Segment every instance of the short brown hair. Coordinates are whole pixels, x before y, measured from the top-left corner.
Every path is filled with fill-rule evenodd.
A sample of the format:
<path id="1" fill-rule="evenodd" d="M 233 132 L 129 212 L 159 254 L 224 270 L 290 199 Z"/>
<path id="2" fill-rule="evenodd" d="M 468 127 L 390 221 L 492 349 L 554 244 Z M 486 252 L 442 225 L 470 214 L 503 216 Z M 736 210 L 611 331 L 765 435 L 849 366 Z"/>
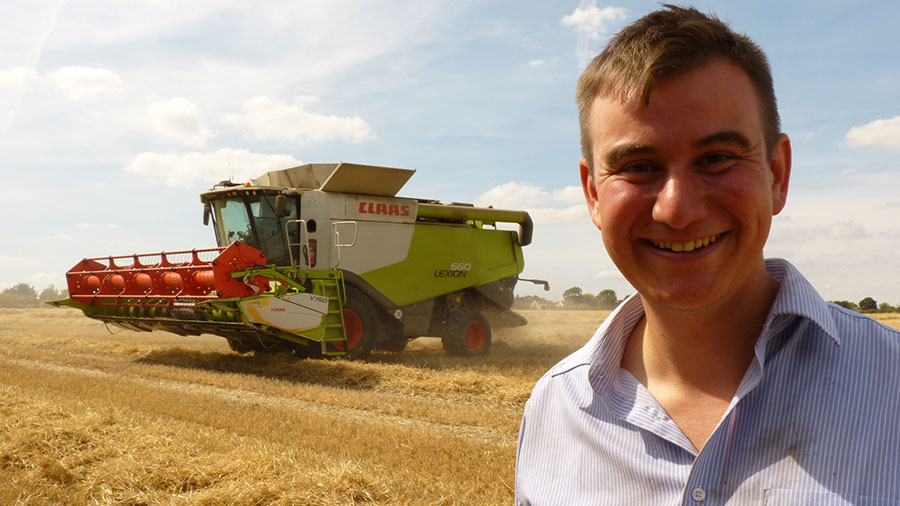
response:
<path id="1" fill-rule="evenodd" d="M 649 104 L 651 93 L 659 83 L 678 74 L 702 67 L 715 57 L 722 57 L 741 67 L 748 75 L 758 95 L 767 151 L 769 157 L 781 128 L 770 69 L 765 53 L 745 35 L 735 33 L 721 20 L 704 14 L 693 8 L 664 5 L 664 9 L 652 12 L 631 24 L 616 35 L 607 46 L 587 67 L 578 81 L 576 96 L 580 125 L 582 153 L 589 167 L 593 166 L 592 145 L 588 129 L 591 106 L 597 96 L 617 98 L 624 101 L 639 97 L 645 104 Z"/>

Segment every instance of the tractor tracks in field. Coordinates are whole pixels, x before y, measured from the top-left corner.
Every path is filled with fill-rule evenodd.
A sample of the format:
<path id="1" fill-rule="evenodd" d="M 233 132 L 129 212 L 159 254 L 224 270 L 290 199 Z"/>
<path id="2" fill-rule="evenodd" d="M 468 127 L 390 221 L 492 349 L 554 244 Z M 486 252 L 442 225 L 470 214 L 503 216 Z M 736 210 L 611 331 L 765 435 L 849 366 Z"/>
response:
<path id="1" fill-rule="evenodd" d="M 387 413 L 379 409 L 371 409 L 341 405 L 333 402 L 318 402 L 266 392 L 161 377 L 149 370 L 158 366 L 136 365 L 134 357 L 88 353 L 31 346 L 21 346 L 21 351 L 31 353 L 15 353 L 17 345 L 6 341 L 0 355 L 0 365 L 4 362 L 19 367 L 98 381 L 117 389 L 132 389 L 143 388 L 172 393 L 174 398 L 181 394 L 190 394 L 245 407 L 279 409 L 314 414 L 339 423 L 354 422 L 369 426 L 374 424 L 406 430 L 460 438 L 476 442 L 504 445 L 515 445 L 516 439 L 515 431 L 498 427 L 452 423 L 443 423 L 420 418 Z M 440 402 L 440 409 L 453 409 L 453 402 Z M 424 397 L 423 402 L 435 402 Z"/>

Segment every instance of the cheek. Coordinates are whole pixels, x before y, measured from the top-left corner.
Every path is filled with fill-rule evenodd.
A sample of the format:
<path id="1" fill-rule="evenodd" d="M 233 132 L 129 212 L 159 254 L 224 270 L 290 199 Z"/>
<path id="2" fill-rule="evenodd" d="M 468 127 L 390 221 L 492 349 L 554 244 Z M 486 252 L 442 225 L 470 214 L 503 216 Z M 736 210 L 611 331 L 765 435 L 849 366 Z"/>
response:
<path id="1" fill-rule="evenodd" d="M 601 186 L 598 190 L 598 200 L 594 216 L 596 224 L 599 219 L 605 241 L 624 234 L 629 234 L 633 226 L 650 215 L 654 199 L 652 193 L 635 185 L 620 181 L 615 181 Z"/>
<path id="2" fill-rule="evenodd" d="M 604 208 L 609 212 L 617 214 L 626 213 L 645 206 L 652 203 L 655 197 L 655 189 L 646 184 L 641 185 L 630 183 L 623 181 L 613 181 L 600 190 L 599 194 Z"/>
<path id="3" fill-rule="evenodd" d="M 752 172 L 748 172 L 737 176 L 723 179 L 722 184 L 717 185 L 717 190 L 711 198 L 716 210 L 717 215 L 732 222 L 733 226 L 738 227 L 740 232 L 736 237 L 742 247 L 748 252 L 754 251 L 767 241 L 773 214 L 773 205 L 771 189 L 767 186 L 766 179 Z"/>
<path id="4" fill-rule="evenodd" d="M 749 173 L 737 174 L 733 177 L 724 179 L 715 194 L 719 196 L 723 206 L 732 210 L 734 214 L 749 218 L 754 215 L 769 220 L 773 214 L 773 203 L 771 189 L 765 178 L 751 172 Z"/>

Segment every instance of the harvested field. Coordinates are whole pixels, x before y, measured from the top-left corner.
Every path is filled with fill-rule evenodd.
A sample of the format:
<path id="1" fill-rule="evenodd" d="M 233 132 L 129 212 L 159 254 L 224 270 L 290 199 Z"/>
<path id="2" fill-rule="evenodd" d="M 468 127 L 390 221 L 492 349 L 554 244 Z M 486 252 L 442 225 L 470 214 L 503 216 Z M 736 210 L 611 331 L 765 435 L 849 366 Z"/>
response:
<path id="1" fill-rule="evenodd" d="M 298 360 L 286 355 L 255 356 L 232 354 L 222 338 L 111 330 L 71 309 L 36 309 L 0 309 L 0 504 L 279 504 L 324 505 L 367 504 L 491 505 L 512 503 L 516 437 L 522 409 L 535 381 L 555 362 L 582 344 L 609 313 L 585 311 L 521 311 L 532 322 L 525 328 L 497 332 L 492 353 L 476 360 L 444 356 L 438 339 L 415 340 L 403 354 L 376 353 L 371 361 Z M 875 315 L 893 327 L 900 327 L 900 314 Z"/>
<path id="2" fill-rule="evenodd" d="M 516 440 L 522 408 L 535 381 L 554 363 L 586 341 L 607 312 L 523 311 L 532 323 L 528 327 L 497 332 L 491 354 L 474 360 L 446 357 L 437 339 L 418 339 L 402 354 L 376 353 L 371 361 L 297 360 L 287 355 L 254 356 L 233 354 L 222 337 L 183 337 L 161 332 L 141 333 L 107 328 L 71 309 L 0 309 L 0 504 L 296 504 L 319 505 L 370 504 L 511 504 Z"/>

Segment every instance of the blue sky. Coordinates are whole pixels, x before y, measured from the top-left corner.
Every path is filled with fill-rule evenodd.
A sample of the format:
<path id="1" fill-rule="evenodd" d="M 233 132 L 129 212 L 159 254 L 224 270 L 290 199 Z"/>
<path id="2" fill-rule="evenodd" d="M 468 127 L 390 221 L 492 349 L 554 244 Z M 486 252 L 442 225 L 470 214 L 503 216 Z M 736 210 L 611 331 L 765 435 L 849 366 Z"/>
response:
<path id="1" fill-rule="evenodd" d="M 609 287 L 623 295 L 632 291 L 608 258 L 588 217 L 578 183 L 579 144 L 573 96 L 579 71 L 616 30 L 660 5 L 649 1 L 602 3 L 581 2 L 444 0 L 388 1 L 294 1 L 58 0 L 0 1 L 0 176 L 3 248 L 0 252 L 0 289 L 19 283 L 64 286 L 64 272 L 85 257 L 214 246 L 213 231 L 202 226 L 198 194 L 222 179 L 242 180 L 299 163 L 346 161 L 417 169 L 401 195 L 530 210 L 536 222 L 535 242 L 527 248 L 524 276 L 549 279 L 552 299 L 573 285 L 593 293 Z M 900 304 L 900 69 L 897 2 L 792 2 L 701 1 L 688 4 L 716 14 L 766 49 L 774 74 L 784 130 L 793 138 L 794 166 L 787 209 L 775 219 L 766 254 L 793 260 L 827 299 L 874 299 Z M 520 284 L 520 294 L 543 292 Z"/>

